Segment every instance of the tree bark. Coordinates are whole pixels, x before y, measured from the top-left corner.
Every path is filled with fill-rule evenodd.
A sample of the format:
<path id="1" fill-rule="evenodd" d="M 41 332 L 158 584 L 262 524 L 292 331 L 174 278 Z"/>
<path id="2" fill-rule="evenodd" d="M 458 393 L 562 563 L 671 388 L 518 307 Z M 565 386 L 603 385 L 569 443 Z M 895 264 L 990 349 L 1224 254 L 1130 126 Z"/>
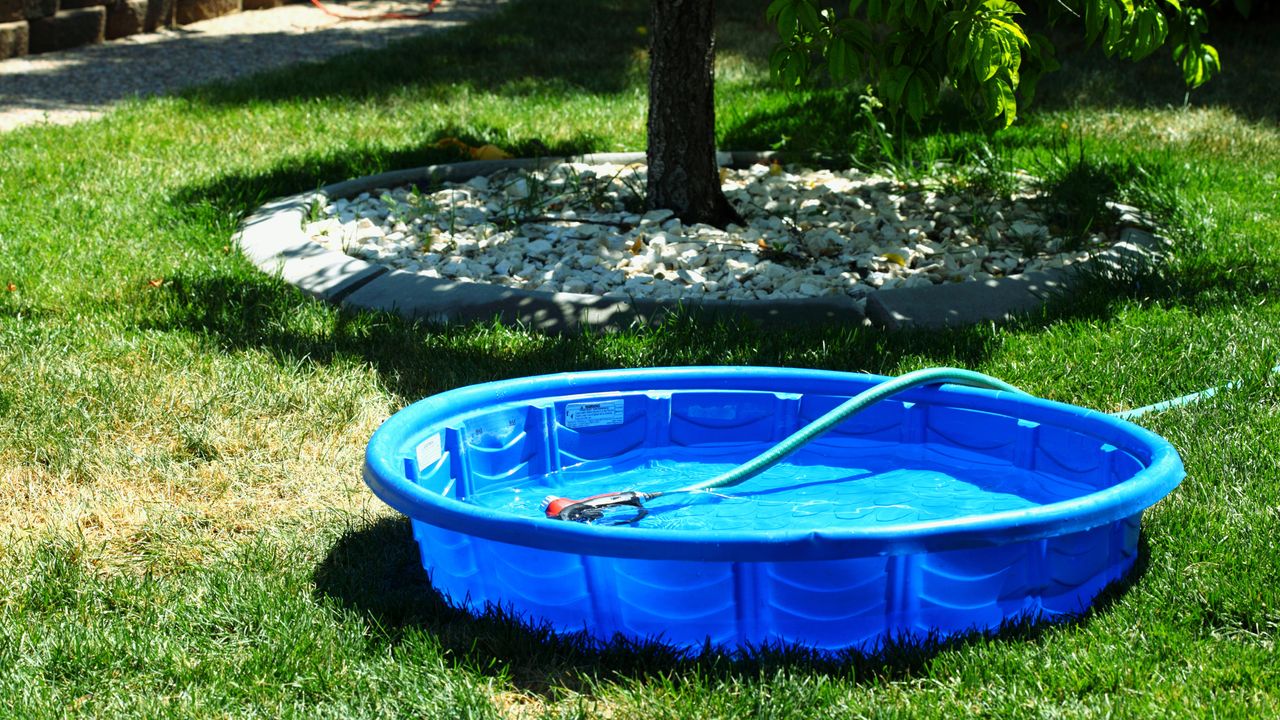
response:
<path id="1" fill-rule="evenodd" d="M 731 223 L 746 225 L 722 193 L 715 153 L 714 95 L 714 0 L 651 0 L 649 96 L 646 205 L 648 209 L 671 209 L 685 224 L 704 223 L 723 228 Z"/>

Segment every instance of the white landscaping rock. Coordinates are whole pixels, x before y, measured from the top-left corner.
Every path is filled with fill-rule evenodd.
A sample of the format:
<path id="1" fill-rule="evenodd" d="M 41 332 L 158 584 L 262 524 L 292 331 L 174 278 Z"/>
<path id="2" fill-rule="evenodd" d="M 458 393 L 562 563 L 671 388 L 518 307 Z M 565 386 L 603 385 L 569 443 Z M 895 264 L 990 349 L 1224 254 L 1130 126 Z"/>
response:
<path id="1" fill-rule="evenodd" d="M 686 227 L 668 210 L 628 213 L 644 203 L 634 192 L 646 186 L 643 166 L 575 163 L 538 171 L 506 170 L 422 191 L 409 187 L 379 189 L 351 198 L 334 199 L 305 228 L 306 235 L 324 247 L 400 269 L 458 281 L 492 282 L 528 290 L 674 299 L 685 297 L 726 300 L 805 298 L 844 295 L 861 301 L 877 290 L 1004 277 L 1026 271 L 1064 268 L 1108 247 L 1116 238 L 1096 236 L 1084 244 L 1090 251 L 1058 252 L 1072 243 L 1052 236 L 1031 195 L 1025 193 L 1006 201 L 943 195 L 856 170 L 837 171 L 791 168 L 776 176 L 764 164 L 725 172 L 722 187 L 748 223 L 722 230 L 704 225 Z"/>

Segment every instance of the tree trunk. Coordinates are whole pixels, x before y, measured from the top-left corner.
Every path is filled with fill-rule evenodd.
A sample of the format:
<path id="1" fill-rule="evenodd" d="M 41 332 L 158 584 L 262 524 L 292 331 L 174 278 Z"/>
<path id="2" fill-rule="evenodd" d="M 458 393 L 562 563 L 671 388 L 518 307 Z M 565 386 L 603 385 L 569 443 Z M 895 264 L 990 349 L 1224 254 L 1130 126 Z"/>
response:
<path id="1" fill-rule="evenodd" d="M 650 209 L 671 209 L 685 224 L 704 223 L 723 228 L 731 223 L 746 224 L 722 194 L 715 153 L 714 100 L 714 0 L 651 0 L 650 57 L 646 206 Z"/>

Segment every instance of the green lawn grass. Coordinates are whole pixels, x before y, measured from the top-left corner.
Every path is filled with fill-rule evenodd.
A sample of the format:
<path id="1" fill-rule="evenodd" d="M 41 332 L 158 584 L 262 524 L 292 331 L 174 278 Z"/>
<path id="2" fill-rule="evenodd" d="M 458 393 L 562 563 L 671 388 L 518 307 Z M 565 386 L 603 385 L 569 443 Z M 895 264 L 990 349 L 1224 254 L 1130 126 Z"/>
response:
<path id="1" fill-rule="evenodd" d="M 1042 90 L 1043 105 L 990 144 L 1003 161 L 1035 170 L 1081 148 L 1096 167 L 1127 168 L 1119 192 L 1159 213 L 1178 250 L 1168 266 L 1115 283 L 1087 282 L 1044 314 L 1009 326 L 892 335 L 850 326 L 773 331 L 677 318 L 658 328 L 569 338 L 489 325 L 440 329 L 376 314 L 346 315 L 256 271 L 229 246 L 238 219 L 268 198 L 366 174 L 457 158 L 432 145 L 446 135 L 522 153 L 635 150 L 643 147 L 645 4 L 640 0 L 567 1 L 517 4 L 472 27 L 253 80 L 130 105 L 97 122 L 0 134 L 0 679 L 0 708 L 13 717 L 872 717 L 1270 717 L 1280 714 L 1280 559 L 1280 388 L 1267 371 L 1280 357 L 1280 137 L 1264 28 L 1236 27 L 1219 41 L 1228 75 L 1183 106 L 1175 74 L 1152 65 L 1113 68 L 1085 53 Z M 1145 515 L 1142 571 L 1080 621 L 873 657 L 815 658 L 800 650 L 680 658 L 660 645 L 589 647 L 492 613 L 477 619 L 447 608 L 428 588 L 404 521 L 370 496 L 358 477 L 363 445 L 380 420 L 412 400 L 462 384 L 560 370 L 690 363 L 773 364 L 893 373 L 934 365 L 959 365 L 996 375 L 1043 396 L 1112 412 L 1240 378 L 1243 385 L 1197 406 L 1144 417 L 1142 423 L 1174 442 L 1187 465 L 1188 480 Z M 723 2 L 718 117 L 727 149 L 781 148 L 838 162 L 880 163 L 847 94 L 784 95 L 769 82 L 763 6 Z M 901 146 L 899 160 L 976 158 L 987 144 L 963 123 L 943 122 Z"/>

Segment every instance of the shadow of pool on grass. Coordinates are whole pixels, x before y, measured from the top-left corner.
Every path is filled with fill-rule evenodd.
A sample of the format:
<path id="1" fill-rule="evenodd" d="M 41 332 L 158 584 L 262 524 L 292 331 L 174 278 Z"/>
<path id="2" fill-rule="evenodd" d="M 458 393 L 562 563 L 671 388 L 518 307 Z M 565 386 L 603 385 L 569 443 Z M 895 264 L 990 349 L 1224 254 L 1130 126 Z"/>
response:
<path id="1" fill-rule="evenodd" d="M 748 652 L 707 649 L 690 654 L 657 641 L 616 640 L 602 644 L 591 641 L 584 633 L 557 634 L 546 625 L 531 624 L 505 608 L 491 606 L 476 615 L 450 606 L 432 586 L 421 564 L 407 517 L 386 517 L 350 528 L 332 547 L 313 575 L 316 594 L 358 614 L 375 633 L 385 634 L 393 643 L 413 642 L 411 630 L 425 631 L 439 644 L 442 655 L 456 665 L 507 678 L 516 688 L 543 695 L 556 688 L 587 691 L 589 679 L 621 677 L 645 680 L 692 672 L 698 677 L 726 679 L 757 677 L 765 671 L 792 670 L 866 682 L 922 676 L 937 655 L 966 646 L 988 643 L 1039 643 L 1050 632 L 1084 630 L 1095 616 L 1107 613 L 1145 574 L 1150 564 L 1150 548 L 1145 532 L 1139 536 L 1139 555 L 1127 576 L 1107 586 L 1084 614 L 1058 622 L 1043 622 L 1030 618 L 1005 625 L 996 632 L 975 632 L 941 641 L 930 637 L 917 644 L 893 642 L 872 652 L 821 653 L 800 645 L 771 645 Z"/>

